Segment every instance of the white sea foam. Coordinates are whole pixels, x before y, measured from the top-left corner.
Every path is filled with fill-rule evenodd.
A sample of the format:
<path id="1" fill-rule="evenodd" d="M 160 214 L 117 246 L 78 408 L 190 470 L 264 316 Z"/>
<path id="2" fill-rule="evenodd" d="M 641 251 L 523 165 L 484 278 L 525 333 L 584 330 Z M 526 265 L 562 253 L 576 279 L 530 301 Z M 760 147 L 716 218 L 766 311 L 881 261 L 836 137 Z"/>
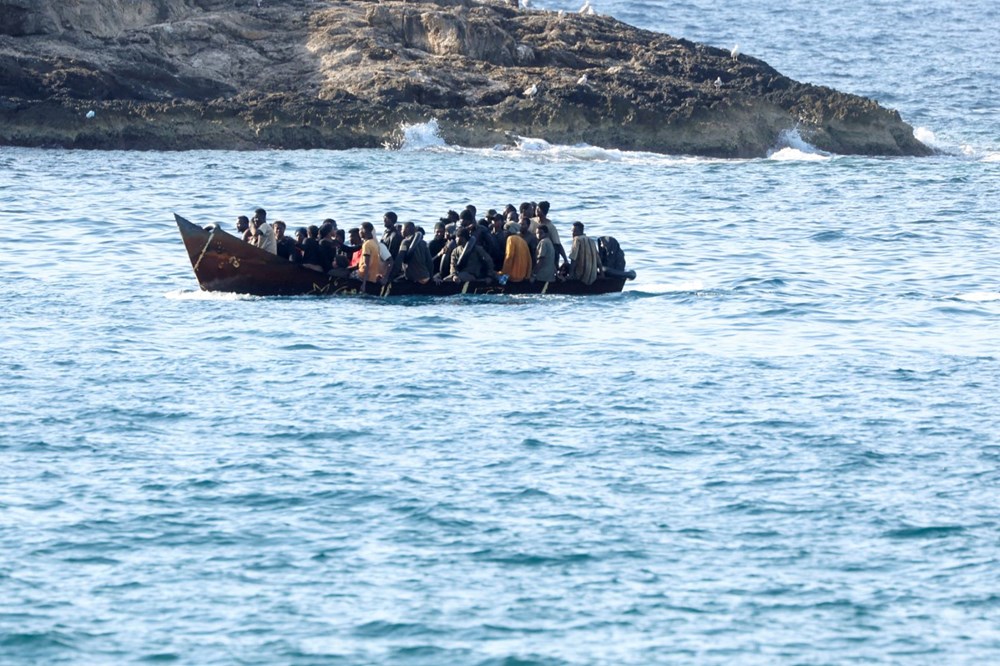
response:
<path id="1" fill-rule="evenodd" d="M 514 159 L 523 158 L 554 162 L 618 162 L 634 164 L 654 164 L 711 161 L 706 158 L 667 155 L 655 153 L 605 148 L 584 143 L 572 145 L 553 144 L 544 139 L 532 137 L 516 137 L 514 145 L 501 144 L 489 149 L 470 148 L 448 145 L 440 135 L 440 129 L 437 121 L 433 119 L 425 123 L 400 125 L 403 138 L 397 149 L 408 151 L 445 149 L 459 153 L 498 156 Z M 394 149 L 392 145 L 386 144 L 386 149 Z"/>
<path id="2" fill-rule="evenodd" d="M 442 147 L 447 145 L 445 141 L 440 135 L 440 128 L 436 119 L 431 119 L 430 121 L 423 123 L 401 125 L 400 129 L 403 135 L 402 143 L 399 147 L 400 150 L 417 150 Z"/>
<path id="3" fill-rule="evenodd" d="M 817 153 L 804 151 L 790 147 L 786 147 L 767 154 L 769 159 L 777 161 L 825 161 L 830 159 L 831 156 Z"/>
<path id="4" fill-rule="evenodd" d="M 1000 292 L 978 291 L 956 295 L 955 299 L 970 302 L 990 302 L 1000 300 Z"/>
<path id="5" fill-rule="evenodd" d="M 933 131 L 925 127 L 917 127 L 914 131 L 914 137 L 923 144 L 934 149 L 939 149 L 940 147 L 937 137 Z"/>
<path id="6" fill-rule="evenodd" d="M 652 283 L 635 286 L 642 292 L 653 294 L 684 293 L 691 293 L 705 291 L 705 286 L 702 280 L 695 278 L 675 283 Z"/>
<path id="7" fill-rule="evenodd" d="M 443 149 L 463 154 L 484 154 L 516 159 L 522 158 L 554 162 L 610 162 L 646 165 L 675 165 L 687 163 L 724 162 L 729 160 L 691 156 L 683 156 L 608 148 L 582 143 L 572 145 L 554 144 L 542 138 L 517 136 L 513 146 L 501 144 L 489 149 L 468 148 L 448 145 L 440 135 L 440 128 L 436 119 L 424 123 L 400 125 L 402 139 L 398 145 L 386 144 L 385 148 L 406 151 L 432 150 L 439 151 Z M 832 155 L 816 148 L 804 140 L 795 129 L 782 134 L 776 146 L 768 155 L 769 159 L 778 160 L 821 161 L 830 159 Z"/>
<path id="8" fill-rule="evenodd" d="M 251 300 L 259 297 L 244 294 L 239 294 L 216 292 L 210 292 L 199 290 L 191 290 L 179 289 L 167 292 L 163 295 L 169 300 L 176 300 L 181 301 L 185 300 L 200 301 L 228 301 Z"/>
<path id="9" fill-rule="evenodd" d="M 539 155 L 556 160 L 589 161 L 606 161 L 621 162 L 627 155 L 639 157 L 644 155 L 651 156 L 647 153 L 629 153 L 615 149 L 608 149 L 583 143 L 570 146 L 566 145 L 552 144 L 542 139 L 525 137 L 518 137 L 514 150 L 529 154 Z"/>
<path id="10" fill-rule="evenodd" d="M 942 154 L 960 157 L 986 162 L 994 162 L 1000 160 L 1000 153 L 985 151 L 981 148 L 968 144 L 957 145 L 937 136 L 933 131 L 925 127 L 917 127 L 914 131 L 915 138 L 936 152 Z"/>
<path id="11" fill-rule="evenodd" d="M 958 146 L 938 137 L 936 133 L 929 128 L 920 126 L 914 129 L 914 137 L 919 141 L 937 153 L 956 156 L 961 156 L 973 159 L 977 159 L 979 155 L 974 147 L 967 145 Z"/>
<path id="12" fill-rule="evenodd" d="M 552 144 L 542 138 L 518 137 L 514 146 L 495 146 L 493 153 L 511 157 L 554 162 L 612 162 L 626 164 L 649 165 L 675 165 L 687 163 L 700 163 L 726 161 L 715 158 L 684 156 L 638 151 L 630 151 L 596 146 L 584 143 L 573 145 Z"/>
<path id="13" fill-rule="evenodd" d="M 543 139 L 524 137 L 517 137 L 516 149 L 525 152 L 540 152 L 549 150 L 553 147 L 551 144 Z"/>
<path id="14" fill-rule="evenodd" d="M 779 161 L 825 161 L 831 159 L 831 154 L 820 150 L 803 139 L 797 129 L 783 130 L 779 135 L 776 145 L 768 154 L 768 159 Z"/>

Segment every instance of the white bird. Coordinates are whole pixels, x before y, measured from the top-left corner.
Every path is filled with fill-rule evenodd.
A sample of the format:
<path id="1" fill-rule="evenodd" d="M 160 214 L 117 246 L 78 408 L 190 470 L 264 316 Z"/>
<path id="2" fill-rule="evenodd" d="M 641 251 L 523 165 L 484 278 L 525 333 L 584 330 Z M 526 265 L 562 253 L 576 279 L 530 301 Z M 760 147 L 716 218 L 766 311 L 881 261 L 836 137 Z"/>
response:
<path id="1" fill-rule="evenodd" d="M 735 44 L 731 51 L 731 56 L 733 60 L 738 60 L 738 56 L 740 55 L 740 48 L 739 43 Z"/>
<path id="2" fill-rule="evenodd" d="M 565 11 L 563 10 L 559 10 L 557 13 L 557 17 L 560 19 L 562 19 L 565 15 Z"/>
<path id="3" fill-rule="evenodd" d="M 530 87 L 526 88 L 523 92 L 524 96 L 528 97 L 532 97 L 537 94 L 538 90 L 537 84 L 533 83 Z"/>
<path id="4" fill-rule="evenodd" d="M 584 5 L 578 11 L 579 14 L 587 14 L 593 11 L 589 0 L 585 0 Z"/>
<path id="5" fill-rule="evenodd" d="M 721 77 L 717 77 L 717 78 L 714 83 L 715 87 L 717 88 L 721 88 L 723 84 Z"/>
<path id="6" fill-rule="evenodd" d="M 588 77 L 586 73 L 585 73 L 576 81 L 577 85 L 582 86 L 587 84 L 588 82 Z"/>
<path id="7" fill-rule="evenodd" d="M 89 119 L 93 119 L 96 115 L 95 111 L 91 110 L 86 113 L 86 118 Z"/>
<path id="8" fill-rule="evenodd" d="M 521 4 L 521 8 L 526 9 L 530 9 L 531 0 L 520 0 Z"/>

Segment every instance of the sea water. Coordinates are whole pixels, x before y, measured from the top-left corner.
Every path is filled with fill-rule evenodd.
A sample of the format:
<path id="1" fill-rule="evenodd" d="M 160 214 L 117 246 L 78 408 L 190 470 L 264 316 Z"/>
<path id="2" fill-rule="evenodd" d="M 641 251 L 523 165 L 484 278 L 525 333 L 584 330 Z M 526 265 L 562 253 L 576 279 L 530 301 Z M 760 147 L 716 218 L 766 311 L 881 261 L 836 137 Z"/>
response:
<path id="1" fill-rule="evenodd" d="M 388 150 L 146 153 L 0 149 L 0 346 L 0 664 L 409 664 L 912 663 L 983 664 L 1000 662 L 1000 406 L 1000 262 L 997 257 L 1000 180 L 996 3 L 906 2 L 664 3 L 630 0 L 595 5 L 628 22 L 759 56 L 792 77 L 871 96 L 898 109 L 941 154 L 922 160 L 825 155 L 791 133 L 764 160 L 714 160 L 552 144 L 527 136 L 513 149 L 476 150 L 446 145 L 431 123 L 401 129 L 404 145 Z M 170 213 L 226 227 L 259 205 L 294 228 L 333 216 L 344 226 L 379 220 L 386 209 L 428 226 L 451 207 L 489 208 L 547 198 L 564 238 L 576 219 L 593 235 L 616 235 L 638 277 L 618 295 L 377 300 L 245 297 L 200 292 Z"/>

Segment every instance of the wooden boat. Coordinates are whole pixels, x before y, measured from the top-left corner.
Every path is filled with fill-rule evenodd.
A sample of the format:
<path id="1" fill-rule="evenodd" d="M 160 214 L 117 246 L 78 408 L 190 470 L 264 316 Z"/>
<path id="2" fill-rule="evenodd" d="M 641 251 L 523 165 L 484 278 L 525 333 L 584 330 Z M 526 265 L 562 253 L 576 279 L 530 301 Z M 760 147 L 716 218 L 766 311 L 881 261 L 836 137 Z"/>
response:
<path id="1" fill-rule="evenodd" d="M 349 295 L 362 293 L 362 283 L 356 279 L 331 276 L 290 262 L 249 244 L 214 225 L 203 228 L 175 214 L 175 219 L 201 289 L 206 291 L 268 296 L 319 295 Z M 550 282 L 509 282 L 504 285 L 477 281 L 460 283 L 450 282 L 420 284 L 401 279 L 384 284 L 372 283 L 365 285 L 364 293 L 377 296 L 448 296 L 462 294 L 541 294 L 594 295 L 621 292 L 626 281 L 635 277 L 634 271 L 619 275 L 602 277 L 590 285 L 574 280 Z"/>

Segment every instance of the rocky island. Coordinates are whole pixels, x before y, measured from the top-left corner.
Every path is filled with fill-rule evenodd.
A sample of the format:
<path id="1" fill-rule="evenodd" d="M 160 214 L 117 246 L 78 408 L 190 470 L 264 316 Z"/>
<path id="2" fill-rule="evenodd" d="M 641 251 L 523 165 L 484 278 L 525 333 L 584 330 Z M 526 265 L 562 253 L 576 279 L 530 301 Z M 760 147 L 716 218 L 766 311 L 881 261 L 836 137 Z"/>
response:
<path id="1" fill-rule="evenodd" d="M 814 146 L 833 153 L 876 155 L 929 155 L 899 114 L 865 98 L 791 80 L 756 58 L 629 26 L 611 17 L 515 8 L 501 0 L 0 0 L 0 144 L 105 149 L 218 149 L 379 147 L 399 142 L 402 124 L 436 120 L 446 142 L 471 147 L 511 144 L 520 135 L 565 144 L 584 142 L 609 148 L 722 157 L 763 156 L 785 130 L 795 128 Z"/>

